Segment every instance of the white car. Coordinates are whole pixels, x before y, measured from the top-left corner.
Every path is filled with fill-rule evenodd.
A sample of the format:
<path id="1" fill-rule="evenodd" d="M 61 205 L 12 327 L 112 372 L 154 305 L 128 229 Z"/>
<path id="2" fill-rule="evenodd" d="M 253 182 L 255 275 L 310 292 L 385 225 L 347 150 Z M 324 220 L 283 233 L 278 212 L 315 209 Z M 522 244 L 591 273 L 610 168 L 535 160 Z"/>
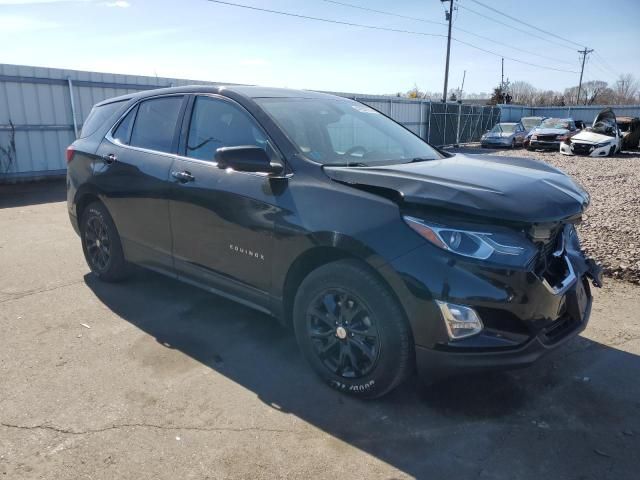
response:
<path id="1" fill-rule="evenodd" d="M 620 151 L 622 147 L 622 135 L 617 124 L 615 114 L 611 108 L 605 108 L 596 117 L 592 126 L 567 139 L 560 144 L 560 153 L 567 155 L 587 155 L 593 157 L 610 156 Z"/>

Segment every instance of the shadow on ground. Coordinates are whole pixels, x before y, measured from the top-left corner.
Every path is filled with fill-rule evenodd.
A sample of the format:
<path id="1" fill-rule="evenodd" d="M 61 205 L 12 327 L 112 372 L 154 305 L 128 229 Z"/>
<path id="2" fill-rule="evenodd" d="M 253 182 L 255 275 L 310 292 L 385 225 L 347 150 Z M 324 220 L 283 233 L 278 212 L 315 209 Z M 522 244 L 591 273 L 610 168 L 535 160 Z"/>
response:
<path id="1" fill-rule="evenodd" d="M 269 317 L 205 292 L 149 272 L 140 271 L 124 284 L 104 284 L 87 274 L 84 281 L 100 300 L 119 316 L 153 337 L 165 348 L 176 349 L 250 390 L 271 407 L 295 416 L 414 477 L 443 478 L 456 471 L 458 478 L 487 475 L 493 478 L 632 478 L 638 467 L 637 450 L 640 433 L 640 359 L 636 356 L 581 338 L 543 359 L 533 368 L 518 372 L 451 379 L 426 389 L 418 386 L 415 377 L 383 399 L 365 402 L 353 399 L 333 391 L 317 380 L 299 353 L 293 335 Z M 595 378 L 585 380 L 585 368 Z"/>
<path id="2" fill-rule="evenodd" d="M 66 187 L 65 180 L 58 178 L 46 181 L 11 184 L 0 184 L 0 208 L 20 207 L 55 202 L 66 201 Z"/>

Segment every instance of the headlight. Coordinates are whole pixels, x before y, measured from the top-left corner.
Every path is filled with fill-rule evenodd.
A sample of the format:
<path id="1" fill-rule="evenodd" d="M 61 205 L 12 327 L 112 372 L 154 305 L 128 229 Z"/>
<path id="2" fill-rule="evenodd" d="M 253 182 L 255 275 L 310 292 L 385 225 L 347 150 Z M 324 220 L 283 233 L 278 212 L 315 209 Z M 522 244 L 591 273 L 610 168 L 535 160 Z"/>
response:
<path id="1" fill-rule="evenodd" d="M 558 135 L 557 137 L 556 135 L 556 140 L 558 140 L 562 141 L 566 140 L 570 138 L 568 135 Z"/>
<path id="2" fill-rule="evenodd" d="M 607 141 L 605 142 L 599 143 L 595 145 L 595 148 L 600 148 L 605 147 L 611 144 Z"/>
<path id="3" fill-rule="evenodd" d="M 523 235 L 519 235 L 515 232 L 487 232 L 471 231 L 432 224 L 411 216 L 402 217 L 408 225 L 421 236 L 438 247 L 459 255 L 480 260 L 488 260 L 505 265 L 516 266 L 525 266 L 536 253 L 536 247 Z"/>

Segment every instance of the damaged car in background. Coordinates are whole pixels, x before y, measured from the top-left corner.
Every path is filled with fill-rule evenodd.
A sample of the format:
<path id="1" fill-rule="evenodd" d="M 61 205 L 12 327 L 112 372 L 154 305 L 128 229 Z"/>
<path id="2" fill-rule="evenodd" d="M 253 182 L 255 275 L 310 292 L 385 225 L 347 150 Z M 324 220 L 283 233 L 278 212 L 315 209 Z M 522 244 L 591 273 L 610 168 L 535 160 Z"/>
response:
<path id="1" fill-rule="evenodd" d="M 490 130 L 485 133 L 481 138 L 481 147 L 507 147 L 514 148 L 522 145 L 526 134 L 526 130 L 521 123 L 514 123 L 502 122 L 497 124 Z"/>
<path id="2" fill-rule="evenodd" d="M 589 127 L 572 137 L 567 138 L 560 144 L 560 153 L 567 155 L 586 155 L 594 157 L 611 156 L 618 152 L 622 149 L 622 135 L 619 129 L 614 112 L 611 108 L 604 108 L 596 117 L 591 128 Z"/>
<path id="3" fill-rule="evenodd" d="M 534 150 L 538 149 L 558 151 L 561 143 L 574 135 L 579 131 L 575 121 L 571 118 L 547 118 L 537 127 L 532 132 L 527 143 L 525 145 L 528 150 Z"/>
<path id="4" fill-rule="evenodd" d="M 622 150 L 635 150 L 640 148 L 640 117 L 620 116 L 617 119 L 617 123 L 622 136 Z"/>

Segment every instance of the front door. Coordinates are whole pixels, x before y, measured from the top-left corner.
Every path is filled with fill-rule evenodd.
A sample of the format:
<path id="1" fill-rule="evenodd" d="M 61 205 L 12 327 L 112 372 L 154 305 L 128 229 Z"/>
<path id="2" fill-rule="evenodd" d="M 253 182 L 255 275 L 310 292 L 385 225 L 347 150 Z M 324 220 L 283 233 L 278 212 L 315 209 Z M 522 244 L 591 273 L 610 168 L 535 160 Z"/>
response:
<path id="1" fill-rule="evenodd" d="M 232 296 L 247 299 L 254 306 L 266 308 L 271 281 L 271 269 L 274 219 L 277 212 L 276 196 L 272 191 L 274 182 L 284 181 L 271 179 L 265 175 L 219 169 L 214 159 L 216 150 L 221 147 L 247 145 L 261 146 L 273 153 L 273 149 L 264 132 L 250 114 L 234 101 L 217 96 L 197 95 L 193 103 L 188 124 L 183 129 L 185 139 L 181 143 L 181 155 L 173 164 L 174 187 L 170 204 L 170 214 L 173 234 L 173 250 L 175 266 L 179 276 L 186 280 L 204 284 L 213 289 Z"/>

